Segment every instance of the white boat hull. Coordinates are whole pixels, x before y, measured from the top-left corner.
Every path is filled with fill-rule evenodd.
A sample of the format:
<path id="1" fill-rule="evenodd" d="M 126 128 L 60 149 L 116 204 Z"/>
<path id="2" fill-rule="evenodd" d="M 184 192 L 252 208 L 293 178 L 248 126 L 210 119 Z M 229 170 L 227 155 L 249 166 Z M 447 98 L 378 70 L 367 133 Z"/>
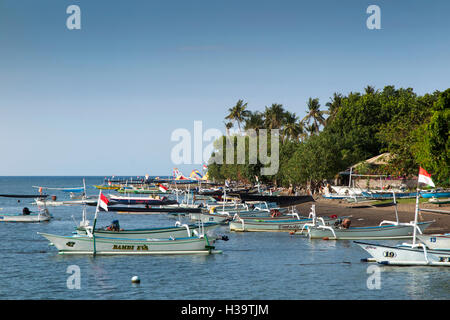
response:
<path id="1" fill-rule="evenodd" d="M 431 250 L 425 250 L 422 248 L 412 248 L 404 246 L 400 246 L 394 247 L 367 243 L 355 242 L 357 244 L 363 249 L 370 254 L 375 261 L 381 264 L 390 265 L 413 266 L 450 266 L 450 252 Z"/>
<path id="2" fill-rule="evenodd" d="M 450 234 L 427 234 L 425 235 L 417 235 L 417 238 L 422 242 L 429 248 L 435 250 L 446 250 L 450 251 Z"/>
<path id="3" fill-rule="evenodd" d="M 405 239 L 412 238 L 414 229 L 413 226 L 399 225 L 381 225 L 383 226 L 367 227 L 351 227 L 347 229 L 343 229 L 333 228 L 334 234 L 331 230 L 314 227 L 309 227 L 308 234 L 311 239 L 321 239 L 326 238 L 330 240 L 353 240 L 364 239 L 368 240 L 377 239 L 381 240 L 394 239 Z M 434 222 L 432 221 L 418 224 L 418 226 L 422 232 Z"/>
<path id="4" fill-rule="evenodd" d="M 122 255 L 175 254 L 209 254 L 214 247 L 210 246 L 209 242 L 207 237 L 201 238 L 194 237 L 190 238 L 168 239 L 118 239 L 102 237 L 74 236 L 61 236 L 42 233 L 38 233 L 47 239 L 58 249 L 60 254 L 91 254 L 102 255 Z"/>
<path id="5" fill-rule="evenodd" d="M 3 214 L 5 215 L 0 215 L 0 222 L 29 222 L 33 223 L 38 222 L 43 222 L 50 221 L 51 217 L 50 215 L 34 214 L 25 215 L 17 214 L 13 214 L 7 215 L 9 214 Z"/>
<path id="6" fill-rule="evenodd" d="M 159 228 L 145 229 L 125 230 L 121 231 L 113 231 L 96 229 L 95 234 L 100 237 L 116 238 L 121 239 L 160 239 L 174 237 L 172 238 L 177 238 L 190 237 L 194 236 L 194 230 L 198 232 L 200 227 L 191 225 L 189 228 L 189 234 L 188 236 L 187 228 L 182 226 L 174 227 Z M 221 225 L 215 223 L 213 224 L 205 224 L 204 229 L 205 233 L 212 231 Z M 83 227 L 77 229 L 77 233 L 83 236 L 88 235 Z"/>
<path id="7" fill-rule="evenodd" d="M 230 226 L 230 231 L 243 232 L 299 232 L 303 228 L 306 223 L 310 223 L 313 221 L 310 219 L 306 219 L 276 220 L 278 219 L 268 220 L 239 219 L 230 221 L 229 228 Z M 325 221 L 326 225 L 332 225 L 339 219 L 330 219 Z"/>

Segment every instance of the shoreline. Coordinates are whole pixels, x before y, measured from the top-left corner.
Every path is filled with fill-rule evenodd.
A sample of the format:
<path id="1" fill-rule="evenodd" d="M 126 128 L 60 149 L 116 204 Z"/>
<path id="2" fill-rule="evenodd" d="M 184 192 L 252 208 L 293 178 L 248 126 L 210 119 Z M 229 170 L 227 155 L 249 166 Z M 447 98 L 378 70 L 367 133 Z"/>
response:
<path id="1" fill-rule="evenodd" d="M 360 204 L 358 207 L 339 200 L 332 200 L 319 198 L 312 202 L 303 203 L 295 206 L 302 215 L 308 215 L 312 204 L 316 204 L 316 210 L 317 216 L 329 216 L 334 214 L 339 217 L 346 216 L 351 216 L 351 226 L 359 227 L 372 226 L 377 226 L 381 221 L 386 220 L 395 221 L 396 219 L 394 206 L 379 207 L 375 207 L 368 205 Z M 424 234 L 441 233 L 446 233 L 450 232 L 450 214 L 427 212 L 419 212 L 418 222 L 427 221 L 435 221 L 432 225 L 425 230 Z M 397 205 L 399 221 L 404 222 L 414 221 L 415 207 L 415 203 L 401 203 Z M 421 203 L 419 208 L 428 209 L 434 209 L 448 211 L 450 212 L 450 204 L 441 205 L 441 207 L 437 207 L 436 205 L 427 203 Z"/>

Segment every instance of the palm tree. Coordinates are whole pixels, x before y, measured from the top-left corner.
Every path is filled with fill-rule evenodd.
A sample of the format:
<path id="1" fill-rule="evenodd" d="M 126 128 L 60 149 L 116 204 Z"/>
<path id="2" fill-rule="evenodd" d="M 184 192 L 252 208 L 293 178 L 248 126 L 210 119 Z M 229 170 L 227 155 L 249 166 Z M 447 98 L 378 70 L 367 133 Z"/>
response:
<path id="1" fill-rule="evenodd" d="M 229 136 L 229 130 L 233 127 L 233 123 L 231 122 L 226 122 L 226 123 L 224 122 L 226 130 L 226 135 Z"/>
<path id="2" fill-rule="evenodd" d="M 255 112 L 250 112 L 249 116 L 248 117 L 245 121 L 245 124 L 244 129 L 247 130 L 254 129 L 258 134 L 259 129 L 264 127 L 264 121 L 263 114 L 257 111 Z"/>
<path id="3" fill-rule="evenodd" d="M 321 125 L 325 125 L 325 121 L 324 116 L 325 112 L 320 110 L 320 106 L 318 97 L 314 99 L 310 98 L 309 97 L 307 114 L 302 120 L 302 122 L 307 123 L 308 123 L 308 125 L 311 120 L 313 121 L 314 128 L 316 132 L 314 133 L 319 133 L 319 126 Z"/>
<path id="4" fill-rule="evenodd" d="M 267 129 L 280 129 L 283 123 L 285 112 L 283 105 L 274 103 L 269 107 L 265 106 L 264 117 L 264 124 Z"/>
<path id="5" fill-rule="evenodd" d="M 229 113 L 229 114 L 224 118 L 229 120 L 234 121 L 238 124 L 239 132 L 241 132 L 241 129 L 240 124 L 249 116 L 250 112 L 251 111 L 245 110 L 247 106 L 247 103 L 244 103 L 243 100 L 238 100 L 238 101 L 234 107 L 228 109 Z"/>
<path id="6" fill-rule="evenodd" d="M 331 101 L 326 103 L 327 108 L 328 106 L 328 111 L 325 112 L 329 115 L 325 122 L 327 126 L 334 118 L 335 118 L 337 113 L 342 106 L 343 101 L 343 95 L 335 92 L 333 95 L 334 96 L 330 98 Z"/>
<path id="7" fill-rule="evenodd" d="M 301 122 L 298 122 L 298 117 L 294 114 L 296 113 L 291 113 L 287 110 L 284 117 L 282 133 L 283 139 L 289 138 L 295 140 L 299 140 L 301 136 L 304 132 L 304 128 Z"/>
<path id="8" fill-rule="evenodd" d="M 310 136 L 318 132 L 318 129 L 315 123 L 312 123 L 310 126 L 309 124 L 305 126 L 305 130 Z"/>
<path id="9" fill-rule="evenodd" d="M 365 89 L 364 89 L 366 94 L 372 94 L 376 93 L 375 88 L 373 86 L 367 85 L 369 86 L 365 87 Z"/>

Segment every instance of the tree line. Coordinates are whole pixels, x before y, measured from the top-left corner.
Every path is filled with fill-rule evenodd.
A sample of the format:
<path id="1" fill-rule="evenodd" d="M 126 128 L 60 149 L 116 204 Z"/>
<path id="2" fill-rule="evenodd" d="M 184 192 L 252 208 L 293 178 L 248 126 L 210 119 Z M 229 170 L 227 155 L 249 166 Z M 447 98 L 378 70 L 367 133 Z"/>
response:
<path id="1" fill-rule="evenodd" d="M 246 155 L 245 163 L 221 164 L 214 163 L 211 159 L 224 156 L 225 150 L 216 150 L 212 155 L 208 168 L 210 178 L 220 181 L 228 179 L 255 183 L 257 175 L 262 182 L 279 186 L 303 186 L 307 184 L 317 185 L 325 180 L 335 179 L 338 173 L 357 163 L 388 151 L 392 155 L 387 164 L 370 169 L 372 173 L 389 175 L 396 178 L 400 177 L 409 178 L 417 175 L 419 166 L 424 167 L 431 175 L 437 186 L 449 186 L 450 167 L 449 136 L 450 110 L 450 89 L 419 95 L 414 92 L 412 88 L 398 88 L 387 86 L 380 90 L 368 85 L 363 92 L 351 92 L 346 95 L 335 92 L 323 109 L 318 98 L 309 98 L 305 114 L 301 116 L 286 109 L 282 104 L 274 103 L 270 106 L 265 106 L 264 111 L 250 111 L 245 100 L 240 100 L 233 106 L 229 108 L 224 122 L 228 139 L 234 140 L 233 148 L 237 147 L 237 137 L 251 129 L 257 132 L 262 129 L 279 129 L 279 171 L 271 176 L 259 176 L 260 168 L 264 166 L 258 157 L 257 163 L 251 163 Z M 238 129 L 238 133 L 230 135 L 230 131 L 233 127 Z M 363 166 L 358 168 L 361 172 L 368 169 Z"/>

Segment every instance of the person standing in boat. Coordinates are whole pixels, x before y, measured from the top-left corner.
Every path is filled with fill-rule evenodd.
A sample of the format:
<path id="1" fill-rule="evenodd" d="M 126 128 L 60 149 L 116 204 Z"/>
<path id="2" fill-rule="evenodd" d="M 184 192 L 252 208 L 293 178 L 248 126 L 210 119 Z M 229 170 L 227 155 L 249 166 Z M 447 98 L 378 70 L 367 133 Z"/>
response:
<path id="1" fill-rule="evenodd" d="M 30 211 L 27 207 L 24 207 L 23 210 L 23 215 L 30 215 L 31 212 Z"/>

